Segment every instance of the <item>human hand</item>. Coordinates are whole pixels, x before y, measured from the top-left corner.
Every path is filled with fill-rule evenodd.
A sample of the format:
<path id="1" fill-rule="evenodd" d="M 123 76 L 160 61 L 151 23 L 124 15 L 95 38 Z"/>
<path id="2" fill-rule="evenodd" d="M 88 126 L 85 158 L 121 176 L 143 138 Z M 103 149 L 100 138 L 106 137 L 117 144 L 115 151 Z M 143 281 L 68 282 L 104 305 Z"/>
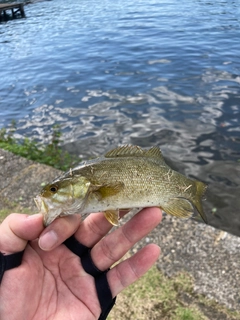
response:
<path id="1" fill-rule="evenodd" d="M 91 249 L 91 257 L 93 262 L 99 270 L 105 271 L 116 262 L 138 241 L 149 233 L 161 220 L 160 210 L 156 208 L 146 208 L 141 211 L 125 224 L 106 236 L 111 226 L 102 213 L 91 214 L 80 224 L 80 215 L 73 215 L 57 219 L 44 230 L 42 218 L 40 214 L 29 216 L 22 214 L 12 214 L 7 217 L 0 226 L 0 253 L 11 254 L 25 249 L 21 266 L 5 272 L 0 287 L 0 320 L 44 320 L 48 319 L 61 320 L 71 319 L 91 320 L 98 319 L 101 312 L 101 308 L 95 286 L 95 279 L 83 269 L 80 259 L 62 243 L 73 234 L 78 241 Z M 115 266 L 107 272 L 107 280 L 113 297 L 146 273 L 155 262 L 160 254 L 160 248 L 154 244 L 149 244 L 131 257 Z"/>

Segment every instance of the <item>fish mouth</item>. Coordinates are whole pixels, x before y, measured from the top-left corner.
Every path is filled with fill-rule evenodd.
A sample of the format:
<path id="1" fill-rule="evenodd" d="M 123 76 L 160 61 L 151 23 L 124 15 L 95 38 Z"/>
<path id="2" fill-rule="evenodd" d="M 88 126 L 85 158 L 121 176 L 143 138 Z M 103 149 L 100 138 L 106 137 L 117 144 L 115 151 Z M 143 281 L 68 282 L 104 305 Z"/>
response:
<path id="1" fill-rule="evenodd" d="M 35 203 L 38 209 L 43 216 L 43 223 L 45 227 L 47 226 L 58 217 L 62 213 L 62 209 L 60 208 L 53 208 L 49 207 L 48 202 L 47 204 L 47 199 L 43 198 L 42 196 L 38 195 L 38 196 L 34 198 Z"/>
<path id="2" fill-rule="evenodd" d="M 43 223 L 45 227 L 49 225 L 52 222 L 58 217 L 64 216 L 72 214 L 78 213 L 79 210 L 81 206 L 78 201 L 74 202 L 70 198 L 68 202 L 67 200 L 64 206 L 62 204 L 42 196 L 43 195 L 37 195 L 34 199 L 36 205 L 39 211 L 39 213 L 43 215 Z"/>
<path id="3" fill-rule="evenodd" d="M 38 196 L 34 198 L 35 203 L 37 207 L 41 214 L 44 214 L 48 212 L 48 209 L 42 197 L 38 195 Z"/>

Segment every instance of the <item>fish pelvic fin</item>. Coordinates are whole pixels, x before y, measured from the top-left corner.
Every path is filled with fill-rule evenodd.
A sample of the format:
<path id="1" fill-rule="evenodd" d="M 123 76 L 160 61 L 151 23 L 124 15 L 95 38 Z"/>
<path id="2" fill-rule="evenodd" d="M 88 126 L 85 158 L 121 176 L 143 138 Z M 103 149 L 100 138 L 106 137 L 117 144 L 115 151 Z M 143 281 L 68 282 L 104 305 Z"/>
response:
<path id="1" fill-rule="evenodd" d="M 104 212 L 105 217 L 112 225 L 117 226 L 118 226 L 119 216 L 119 210 L 108 210 Z"/>

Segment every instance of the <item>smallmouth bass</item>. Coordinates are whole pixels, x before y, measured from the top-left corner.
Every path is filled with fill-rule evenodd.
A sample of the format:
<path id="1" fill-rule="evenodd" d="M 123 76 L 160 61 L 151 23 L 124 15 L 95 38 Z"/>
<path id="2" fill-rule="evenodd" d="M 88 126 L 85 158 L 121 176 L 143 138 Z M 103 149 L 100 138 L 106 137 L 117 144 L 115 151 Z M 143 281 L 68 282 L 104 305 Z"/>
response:
<path id="1" fill-rule="evenodd" d="M 159 147 L 153 147 L 147 150 L 141 148 L 137 146 L 125 145 L 114 149 L 106 153 L 105 156 L 81 163 L 81 164 L 65 173 L 43 188 L 40 194 L 34 199 L 38 208 L 43 215 L 44 219 L 44 225 L 47 226 L 58 217 L 78 213 L 85 217 L 90 213 L 103 211 L 108 221 L 114 225 L 118 225 L 119 215 L 119 210 L 134 210 L 138 208 L 151 207 L 155 206 L 159 207 L 167 213 L 182 218 L 190 218 L 193 214 L 195 209 L 206 223 L 207 219 L 202 207 L 202 197 L 206 189 L 206 185 L 199 181 L 190 179 L 183 175 L 173 170 L 166 164 Z"/>

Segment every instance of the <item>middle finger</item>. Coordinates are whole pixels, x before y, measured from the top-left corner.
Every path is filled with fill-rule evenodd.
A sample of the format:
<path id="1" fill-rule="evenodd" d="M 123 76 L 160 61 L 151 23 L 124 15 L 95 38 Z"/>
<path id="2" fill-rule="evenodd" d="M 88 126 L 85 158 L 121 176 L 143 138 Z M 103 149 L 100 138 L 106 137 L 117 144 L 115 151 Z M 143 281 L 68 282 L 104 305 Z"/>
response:
<path id="1" fill-rule="evenodd" d="M 75 233 L 74 235 L 77 240 L 82 244 L 90 248 L 91 248 L 99 241 L 110 231 L 113 226 L 112 225 L 105 217 L 103 212 L 98 212 L 100 213 L 94 213 L 89 215 L 80 225 L 78 229 Z M 120 211 L 120 218 L 121 218 L 129 211 L 127 210 L 123 211 Z"/>
<path id="2" fill-rule="evenodd" d="M 160 223 L 161 219 L 161 211 L 157 208 L 145 208 L 137 214 L 129 221 L 121 227 L 116 230 L 105 237 L 94 246 L 91 251 L 91 256 L 94 263 L 97 268 L 102 271 L 107 269 L 114 263 L 120 259 L 133 245 L 143 237 L 147 235 L 150 231 Z"/>

